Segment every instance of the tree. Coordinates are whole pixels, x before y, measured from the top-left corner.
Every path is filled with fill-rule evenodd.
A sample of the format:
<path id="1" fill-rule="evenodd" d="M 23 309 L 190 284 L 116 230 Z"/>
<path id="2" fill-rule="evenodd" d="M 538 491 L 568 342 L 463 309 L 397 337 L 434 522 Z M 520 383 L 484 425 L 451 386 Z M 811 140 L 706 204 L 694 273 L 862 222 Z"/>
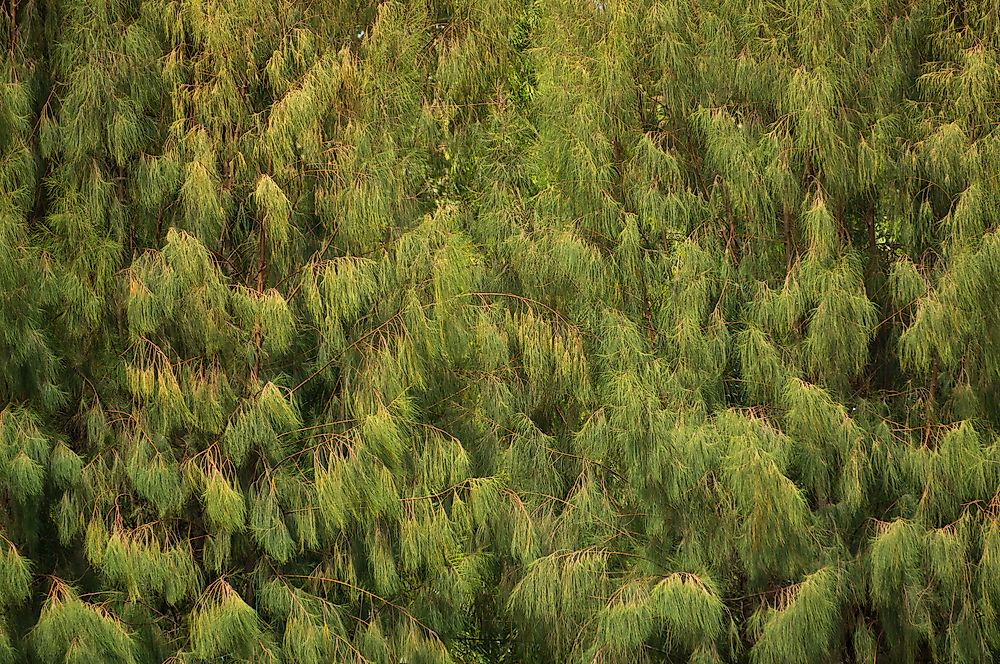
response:
<path id="1" fill-rule="evenodd" d="M 723 0 L 387 0 L 377 3 L 282 0 L 14 0 L 4 5 L 0 141 L 0 662 L 698 662 L 991 661 L 1000 650 L 1000 470 L 1000 312 L 992 295 L 1000 283 L 999 14 L 987 0 L 730 2 Z"/>

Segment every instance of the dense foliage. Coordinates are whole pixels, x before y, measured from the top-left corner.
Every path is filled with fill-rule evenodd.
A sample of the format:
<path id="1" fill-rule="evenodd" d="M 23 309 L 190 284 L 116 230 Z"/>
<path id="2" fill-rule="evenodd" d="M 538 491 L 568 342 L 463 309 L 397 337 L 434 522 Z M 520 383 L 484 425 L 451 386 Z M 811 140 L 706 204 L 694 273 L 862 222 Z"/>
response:
<path id="1" fill-rule="evenodd" d="M 1000 4 L 989 0 L 5 0 L 0 18 L 0 663 L 320 662 L 991 662 L 1000 652 Z"/>

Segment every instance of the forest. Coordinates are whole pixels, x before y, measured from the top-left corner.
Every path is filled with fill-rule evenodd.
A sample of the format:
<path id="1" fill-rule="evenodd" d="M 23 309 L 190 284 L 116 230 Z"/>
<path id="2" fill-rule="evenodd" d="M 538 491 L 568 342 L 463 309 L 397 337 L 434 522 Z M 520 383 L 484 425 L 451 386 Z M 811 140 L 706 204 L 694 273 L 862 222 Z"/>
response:
<path id="1" fill-rule="evenodd" d="M 0 12 L 0 664 L 692 664 L 987 664 L 1000 658 L 1000 2 L 978 0 L 3 0 Z"/>

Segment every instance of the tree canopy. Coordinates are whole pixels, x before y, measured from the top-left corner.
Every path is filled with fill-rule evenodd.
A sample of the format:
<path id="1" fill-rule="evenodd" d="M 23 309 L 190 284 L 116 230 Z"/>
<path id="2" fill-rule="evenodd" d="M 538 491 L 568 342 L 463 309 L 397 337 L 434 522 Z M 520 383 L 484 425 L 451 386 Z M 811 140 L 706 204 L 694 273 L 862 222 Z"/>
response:
<path id="1" fill-rule="evenodd" d="M 7 0 L 0 8 L 0 539 L 0 663 L 642 663 L 991 662 L 1000 655 L 1000 7 L 992 0 Z"/>

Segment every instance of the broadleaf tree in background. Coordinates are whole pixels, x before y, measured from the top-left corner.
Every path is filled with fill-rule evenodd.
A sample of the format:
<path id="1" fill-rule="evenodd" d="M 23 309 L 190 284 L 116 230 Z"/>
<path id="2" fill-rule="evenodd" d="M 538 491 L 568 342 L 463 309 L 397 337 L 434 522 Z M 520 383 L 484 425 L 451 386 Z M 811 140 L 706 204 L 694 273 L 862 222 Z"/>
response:
<path id="1" fill-rule="evenodd" d="M 325 0 L 8 0 L 0 12 L 3 52 L 0 119 L 0 662 L 527 662 L 992 662 L 1000 653 L 1000 119 L 1000 13 L 992 0 Z"/>

